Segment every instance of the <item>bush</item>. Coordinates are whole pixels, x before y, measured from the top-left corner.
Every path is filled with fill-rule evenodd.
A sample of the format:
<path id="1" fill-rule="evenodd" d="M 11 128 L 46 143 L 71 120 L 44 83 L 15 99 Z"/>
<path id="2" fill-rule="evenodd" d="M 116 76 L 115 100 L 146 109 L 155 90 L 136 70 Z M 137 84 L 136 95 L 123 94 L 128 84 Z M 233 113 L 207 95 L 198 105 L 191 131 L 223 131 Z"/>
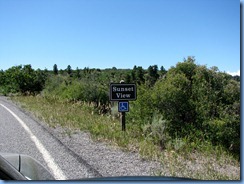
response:
<path id="1" fill-rule="evenodd" d="M 158 110 L 164 117 L 164 118 L 170 122 L 169 124 L 168 131 L 172 137 L 177 131 L 178 136 L 185 136 L 185 134 L 182 134 L 184 129 L 190 124 L 195 123 L 195 112 L 191 97 L 191 90 L 190 86 L 191 84 L 184 74 L 180 73 L 176 74 L 169 71 L 167 74 L 167 79 L 161 80 L 156 83 L 152 93 L 152 101 L 154 102 L 156 110 Z"/>
<path id="2" fill-rule="evenodd" d="M 87 81 L 82 81 L 77 79 L 73 79 L 68 77 L 60 76 L 51 76 L 48 80 L 46 84 L 46 86 L 44 92 L 43 91 L 44 96 L 57 96 L 64 100 L 73 101 L 79 101 L 91 103 L 95 103 L 97 108 L 98 104 L 108 104 L 109 99 L 108 95 L 107 90 L 103 88 L 101 84 L 91 82 Z"/>
<path id="3" fill-rule="evenodd" d="M 150 124 L 152 121 L 152 119 L 154 111 L 154 102 L 153 102 L 151 94 L 152 94 L 152 90 L 146 87 L 146 85 L 140 85 L 142 86 L 137 86 L 137 100 L 135 101 L 131 101 L 130 104 L 130 111 L 128 114 L 127 118 L 129 123 L 137 124 L 137 125 L 142 131 L 142 127 L 147 124 Z"/>
<path id="4" fill-rule="evenodd" d="M 237 122 L 233 122 L 229 121 L 229 122 L 223 120 L 215 119 L 216 120 L 209 121 L 204 123 L 204 127 L 206 131 L 206 136 L 213 144 L 214 145 L 223 145 L 226 149 L 231 151 L 234 153 L 239 153 L 240 149 L 240 124 Z"/>
<path id="5" fill-rule="evenodd" d="M 19 65 L 21 66 L 16 66 L 9 69 L 5 71 L 6 72 L 1 71 L 0 76 L 1 85 L 1 89 L 2 93 L 6 95 L 9 93 L 16 93 L 20 92 L 23 94 L 29 94 L 27 93 L 33 94 L 41 92 L 43 90 L 45 82 L 47 76 L 46 73 L 40 70 L 34 71 L 36 70 L 32 69 L 31 65 L 23 65 L 25 66 Z"/>
<path id="6" fill-rule="evenodd" d="M 152 122 L 143 126 L 143 133 L 146 138 L 153 142 L 157 145 L 160 145 L 161 149 L 165 149 L 166 147 L 166 145 L 170 137 L 169 138 L 167 127 L 168 129 L 168 121 L 163 119 L 163 116 L 158 113 L 154 113 L 152 120 Z"/>

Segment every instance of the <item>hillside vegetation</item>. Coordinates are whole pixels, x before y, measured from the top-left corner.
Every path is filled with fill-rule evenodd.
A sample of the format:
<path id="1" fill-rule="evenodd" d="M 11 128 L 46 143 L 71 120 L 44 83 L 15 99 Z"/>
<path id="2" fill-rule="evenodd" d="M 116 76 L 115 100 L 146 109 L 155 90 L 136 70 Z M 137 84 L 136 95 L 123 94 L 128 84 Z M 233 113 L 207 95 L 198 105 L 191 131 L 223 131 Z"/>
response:
<path id="1" fill-rule="evenodd" d="M 200 153 L 210 158 L 216 158 L 212 164 L 221 167 L 233 165 L 238 167 L 240 158 L 240 79 L 238 75 L 234 77 L 226 73 L 220 72 L 217 67 L 208 68 L 204 66 L 196 64 L 194 57 L 189 57 L 167 71 L 162 66 L 159 70 L 157 65 L 149 66 L 147 70 L 136 66 L 132 69 L 93 69 L 85 68 L 72 70 L 70 65 L 64 70 L 58 70 L 56 63 L 52 71 L 33 70 L 30 65 L 13 67 L 5 71 L 0 71 L 0 93 L 5 95 L 18 94 L 14 99 L 21 102 L 26 108 L 34 112 L 38 117 L 47 122 L 52 126 L 60 125 L 89 131 L 98 139 L 106 140 L 126 149 L 139 151 L 143 156 L 151 159 L 174 158 L 171 164 L 175 167 L 170 174 L 175 175 L 180 172 L 177 167 L 181 167 L 182 171 L 187 169 L 183 167 L 185 160 L 191 157 L 197 158 Z M 111 82 L 119 82 L 123 79 L 127 83 L 137 83 L 137 101 L 130 101 L 130 112 L 126 113 L 126 132 L 121 132 L 121 127 L 117 110 L 117 103 L 109 101 L 109 86 Z M 240 179 L 239 172 L 230 177 L 228 171 L 223 173 L 203 162 L 210 169 L 204 170 L 206 175 L 201 176 L 201 171 L 197 172 L 193 170 L 182 176 L 193 177 L 201 179 Z M 186 159 L 179 163 L 182 158 Z"/>

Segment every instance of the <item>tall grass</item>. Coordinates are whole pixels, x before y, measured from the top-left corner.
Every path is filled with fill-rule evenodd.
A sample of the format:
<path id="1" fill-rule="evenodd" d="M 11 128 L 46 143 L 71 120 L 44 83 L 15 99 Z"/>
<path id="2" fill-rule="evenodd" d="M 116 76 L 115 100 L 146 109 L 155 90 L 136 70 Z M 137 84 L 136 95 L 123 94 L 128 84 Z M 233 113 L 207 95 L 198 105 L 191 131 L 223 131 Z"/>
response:
<path id="1" fill-rule="evenodd" d="M 41 96 L 17 96 L 11 98 L 21 105 L 21 107 L 31 111 L 34 115 L 54 128 L 59 125 L 73 129 L 77 129 L 90 132 L 93 138 L 97 140 L 109 142 L 112 146 L 117 146 L 124 150 L 139 152 L 142 158 L 156 160 L 162 163 L 162 169 L 154 175 L 161 175 L 187 177 L 191 178 L 209 180 L 240 180 L 240 163 L 230 155 L 223 150 L 221 146 L 217 147 L 213 147 L 210 143 L 198 141 L 191 142 L 190 138 L 177 138 L 166 142 L 164 150 L 155 144 L 155 140 L 148 136 L 146 138 L 140 128 L 131 122 L 127 122 L 126 127 L 126 132 L 121 132 L 121 125 L 119 119 L 114 119 L 109 116 L 103 116 L 93 113 L 93 108 L 87 104 L 79 102 L 72 103 L 54 98 L 44 98 Z M 157 121 L 151 128 L 154 128 L 155 133 L 154 138 L 157 133 Z M 165 122 L 161 121 L 158 123 L 161 124 Z"/>

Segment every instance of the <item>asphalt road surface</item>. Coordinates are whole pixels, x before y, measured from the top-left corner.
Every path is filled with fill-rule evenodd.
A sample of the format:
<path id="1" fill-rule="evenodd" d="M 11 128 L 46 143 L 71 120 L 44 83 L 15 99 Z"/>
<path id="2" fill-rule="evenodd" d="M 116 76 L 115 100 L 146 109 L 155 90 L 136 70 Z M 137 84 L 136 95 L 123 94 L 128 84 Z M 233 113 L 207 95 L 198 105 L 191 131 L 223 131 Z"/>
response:
<path id="1" fill-rule="evenodd" d="M 56 138 L 51 134 L 42 126 L 32 118 L 31 118 L 25 113 L 10 101 L 5 98 L 0 96 L 0 152 L 9 153 L 16 153 L 29 155 L 39 161 L 43 166 L 49 170 L 56 179 L 61 180 L 77 179 L 86 178 L 97 177 L 101 176 L 97 171 L 87 164 L 82 160 L 73 152 L 64 145 Z"/>
<path id="2" fill-rule="evenodd" d="M 72 133 L 67 135 L 65 127 L 56 126 L 55 128 L 46 126 L 47 124 L 38 120 L 29 113 L 23 110 L 5 97 L 0 96 L 0 152 L 24 154 L 31 156 L 40 162 L 44 167 L 48 169 L 55 179 L 62 180 L 71 180 L 102 177 L 131 176 L 154 176 L 161 169 L 161 165 L 159 162 L 151 161 L 147 161 L 141 158 L 137 152 L 125 152 L 116 147 L 111 146 L 104 142 L 94 142 L 91 138 L 89 133 L 78 130 L 72 130 Z"/>

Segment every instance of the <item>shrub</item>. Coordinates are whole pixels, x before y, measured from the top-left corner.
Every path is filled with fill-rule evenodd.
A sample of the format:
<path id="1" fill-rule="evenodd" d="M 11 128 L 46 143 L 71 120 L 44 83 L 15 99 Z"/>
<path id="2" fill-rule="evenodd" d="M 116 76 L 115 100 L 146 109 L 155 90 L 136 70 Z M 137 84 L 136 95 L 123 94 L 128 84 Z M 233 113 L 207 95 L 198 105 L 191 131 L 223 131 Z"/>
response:
<path id="1" fill-rule="evenodd" d="M 168 121 L 162 118 L 164 117 L 158 113 L 154 113 L 152 120 L 152 122 L 143 126 L 143 132 L 145 137 L 151 141 L 158 145 L 160 145 L 161 149 L 165 149 L 166 147 L 166 145 L 169 139 L 168 130 L 167 132 L 168 125 Z"/>

